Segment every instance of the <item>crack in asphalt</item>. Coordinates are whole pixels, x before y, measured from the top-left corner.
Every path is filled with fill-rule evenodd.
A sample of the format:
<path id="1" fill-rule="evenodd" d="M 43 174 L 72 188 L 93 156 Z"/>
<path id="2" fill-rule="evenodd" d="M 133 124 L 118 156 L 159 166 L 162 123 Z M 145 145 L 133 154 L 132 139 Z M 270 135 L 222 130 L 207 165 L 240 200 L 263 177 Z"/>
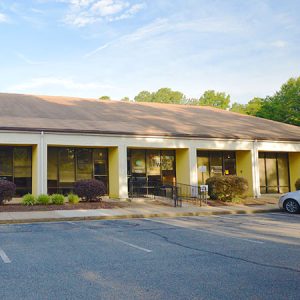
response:
<path id="1" fill-rule="evenodd" d="M 168 243 L 172 245 L 174 245 L 199 252 L 211 254 L 222 257 L 230 259 L 244 262 L 264 267 L 272 268 L 276 269 L 292 271 L 293 272 L 300 273 L 300 270 L 288 267 L 281 266 L 268 264 L 260 263 L 255 261 L 229 255 L 224 254 L 219 252 L 206 250 L 205 249 L 201 249 L 194 247 L 188 246 L 172 240 L 166 236 L 157 232 L 154 232 L 150 230 L 146 232 L 148 232 L 153 235 L 160 237 Z"/>
<path id="2" fill-rule="evenodd" d="M 43 224 L 42 229 L 40 224 L 30 224 L 28 229 L 28 224 L 24 225 L 2 226 L 1 225 L 0 229 L 7 229 L 5 230 L 0 230 L 0 234 L 15 233 L 36 232 L 64 230 L 80 229 L 84 229 L 91 230 L 97 232 L 104 230 L 117 229 L 117 232 L 134 231 L 138 232 L 139 231 L 147 232 L 151 234 L 159 237 L 169 244 L 195 251 L 202 253 L 210 254 L 225 258 L 243 262 L 263 267 L 290 271 L 293 272 L 300 273 L 300 270 L 295 268 L 282 266 L 263 263 L 260 263 L 256 261 L 239 257 L 224 254 L 220 252 L 207 250 L 194 247 L 183 244 L 172 240 L 168 237 L 158 232 L 162 230 L 161 228 L 137 228 L 141 225 L 137 222 L 134 223 L 122 221 L 124 222 L 118 222 L 112 226 L 111 222 L 106 222 L 101 224 L 101 226 L 94 224 L 89 224 L 82 222 L 69 222 L 67 226 L 65 223 L 54 223 L 55 227 Z M 176 230 L 177 228 L 169 227 L 164 229 L 172 230 Z"/>

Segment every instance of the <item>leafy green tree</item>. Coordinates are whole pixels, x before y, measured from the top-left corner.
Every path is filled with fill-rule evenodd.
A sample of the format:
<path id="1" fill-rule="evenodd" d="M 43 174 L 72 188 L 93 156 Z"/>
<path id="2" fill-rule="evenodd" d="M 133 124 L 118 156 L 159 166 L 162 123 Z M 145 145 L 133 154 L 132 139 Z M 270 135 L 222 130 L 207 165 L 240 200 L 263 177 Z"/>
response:
<path id="1" fill-rule="evenodd" d="M 135 96 L 134 100 L 137 102 L 153 102 L 152 100 L 153 96 L 152 98 L 152 93 L 151 93 L 148 91 L 142 91 L 136 96 Z"/>
<path id="2" fill-rule="evenodd" d="M 199 101 L 199 105 L 204 106 L 210 106 L 222 109 L 226 109 L 229 108 L 230 99 L 230 95 L 227 95 L 223 92 L 216 92 L 213 90 L 207 90 L 209 91 L 205 91 L 203 95 L 200 97 Z"/>
<path id="3" fill-rule="evenodd" d="M 157 91 L 152 93 L 151 93 L 147 91 L 143 91 L 138 94 L 134 99 L 136 102 L 151 102 L 166 103 L 179 104 L 183 104 L 185 100 L 185 98 L 184 94 L 178 91 L 174 91 L 169 88 L 162 88 Z"/>
<path id="4" fill-rule="evenodd" d="M 111 100 L 111 98 L 110 97 L 105 95 L 106 96 L 102 96 L 98 99 L 103 100 Z"/>
<path id="5" fill-rule="evenodd" d="M 181 104 L 183 101 L 185 97 L 184 97 L 183 93 L 182 93 L 178 91 L 173 91 L 169 88 L 160 88 L 153 96 L 153 101 L 155 102 L 166 103 Z"/>
<path id="6" fill-rule="evenodd" d="M 300 77 L 296 78 L 290 78 L 286 83 L 282 85 L 281 89 L 272 96 L 269 96 L 264 100 L 260 109 L 256 114 L 256 116 L 273 120 L 290 124 L 300 126 Z"/>
<path id="7" fill-rule="evenodd" d="M 258 97 L 255 97 L 247 103 L 245 108 L 246 110 L 246 114 L 250 115 L 255 116 L 257 113 L 261 108 L 264 100 L 263 99 Z"/>
<path id="8" fill-rule="evenodd" d="M 129 97 L 124 97 L 120 100 L 122 101 L 129 102 L 130 101 Z"/>
<path id="9" fill-rule="evenodd" d="M 262 98 L 255 97 L 246 104 L 234 103 L 233 103 L 230 109 L 230 111 L 236 112 L 238 113 L 250 115 L 255 116 L 262 106 L 263 100 Z"/>
<path id="10" fill-rule="evenodd" d="M 230 111 L 239 113 L 244 114 L 246 114 L 246 108 L 247 104 L 241 104 L 236 102 L 234 103 L 233 103 L 230 109 Z"/>

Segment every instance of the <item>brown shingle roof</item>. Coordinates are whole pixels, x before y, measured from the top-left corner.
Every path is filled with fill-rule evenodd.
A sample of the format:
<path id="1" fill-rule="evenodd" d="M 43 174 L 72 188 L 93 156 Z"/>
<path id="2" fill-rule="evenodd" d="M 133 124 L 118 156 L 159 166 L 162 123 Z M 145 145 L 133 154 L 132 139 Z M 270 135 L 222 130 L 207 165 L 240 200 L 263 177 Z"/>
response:
<path id="1" fill-rule="evenodd" d="M 300 127 L 294 126 L 259 118 L 252 117 L 213 108 L 205 107 L 151 103 L 140 103 L 109 101 L 102 101 L 94 99 L 86 99 L 65 97 L 41 96 L 0 93 L 0 129 L 15 130 L 34 130 L 71 132 L 112 133 L 135 135 L 176 136 L 187 137 L 247 139 L 300 141 Z"/>

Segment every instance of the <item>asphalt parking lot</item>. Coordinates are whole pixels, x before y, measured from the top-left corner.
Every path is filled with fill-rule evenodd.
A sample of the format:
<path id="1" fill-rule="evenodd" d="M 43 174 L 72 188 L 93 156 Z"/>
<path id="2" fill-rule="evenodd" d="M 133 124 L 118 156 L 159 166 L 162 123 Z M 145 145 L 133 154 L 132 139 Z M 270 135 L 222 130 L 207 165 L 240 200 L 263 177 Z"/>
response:
<path id="1" fill-rule="evenodd" d="M 269 214 L 212 216 L 206 217 L 191 217 L 167 219 L 145 219 L 25 224 L 21 225 L 0 225 L 0 299 L 300 299 L 300 215 L 290 215 L 282 213 Z"/>

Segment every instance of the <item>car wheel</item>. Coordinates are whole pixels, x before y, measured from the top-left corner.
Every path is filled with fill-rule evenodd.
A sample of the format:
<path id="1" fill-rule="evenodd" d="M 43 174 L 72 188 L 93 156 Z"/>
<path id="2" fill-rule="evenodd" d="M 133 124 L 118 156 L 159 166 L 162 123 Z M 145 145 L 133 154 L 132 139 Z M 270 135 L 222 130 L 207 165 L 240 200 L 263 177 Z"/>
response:
<path id="1" fill-rule="evenodd" d="M 287 199 L 284 203 L 284 208 L 286 212 L 291 213 L 295 213 L 299 212 L 300 208 L 300 206 L 297 201 L 296 201 L 292 199 Z"/>

